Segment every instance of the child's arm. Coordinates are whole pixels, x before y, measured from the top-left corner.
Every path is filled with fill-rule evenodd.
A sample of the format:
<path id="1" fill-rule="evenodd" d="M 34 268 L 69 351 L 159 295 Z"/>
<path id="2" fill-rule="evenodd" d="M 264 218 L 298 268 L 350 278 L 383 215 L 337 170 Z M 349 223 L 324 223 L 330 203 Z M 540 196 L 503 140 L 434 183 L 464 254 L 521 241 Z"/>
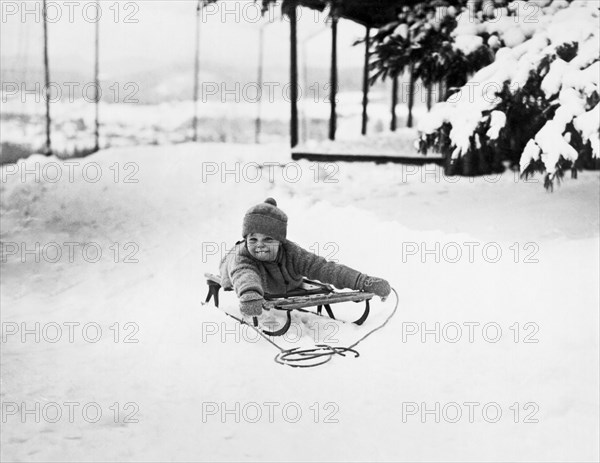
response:
<path id="1" fill-rule="evenodd" d="M 315 279 L 325 283 L 331 284 L 338 288 L 360 289 L 358 283 L 361 273 L 347 266 L 328 261 L 324 258 L 319 256 L 304 249 L 294 243 L 288 241 L 288 255 L 290 255 L 293 267 L 297 273 L 310 279 Z"/>
<path id="2" fill-rule="evenodd" d="M 357 290 L 362 290 L 371 292 L 383 298 L 387 297 L 391 291 L 389 283 L 385 280 L 377 278 L 370 277 L 344 265 L 328 261 L 324 258 L 307 251 L 295 244 L 288 241 L 288 252 L 291 256 L 294 269 L 297 273 L 311 279 L 315 279 L 322 282 L 331 284 L 338 288 L 347 288 Z"/>
<path id="3" fill-rule="evenodd" d="M 226 257 L 221 266 L 221 273 L 224 282 L 233 287 L 240 301 L 240 309 L 245 315 L 254 316 L 258 316 L 262 313 L 263 297 L 264 293 L 259 270 L 255 263 L 249 258 L 240 254 L 238 248 L 237 252 L 232 252 Z"/>
<path id="4" fill-rule="evenodd" d="M 225 262 L 227 274 L 238 297 L 239 297 L 245 293 L 251 291 L 258 293 L 262 296 L 264 295 L 260 273 L 256 263 L 249 258 L 238 254 L 233 256 Z"/>

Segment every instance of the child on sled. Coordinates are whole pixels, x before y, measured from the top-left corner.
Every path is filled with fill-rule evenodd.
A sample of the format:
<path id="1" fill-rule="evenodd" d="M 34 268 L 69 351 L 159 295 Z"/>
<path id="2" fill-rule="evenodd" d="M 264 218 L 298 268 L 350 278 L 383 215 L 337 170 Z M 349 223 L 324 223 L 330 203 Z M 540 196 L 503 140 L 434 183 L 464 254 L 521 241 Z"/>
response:
<path id="1" fill-rule="evenodd" d="M 234 289 L 240 301 L 240 310 L 244 316 L 259 317 L 263 313 L 264 294 L 285 294 L 301 286 L 304 277 L 330 284 L 340 289 L 346 288 L 371 292 L 385 300 L 391 292 L 390 284 L 384 279 L 370 277 L 346 266 L 328 261 L 304 249 L 287 239 L 287 216 L 277 205 L 275 199 L 269 198 L 264 202 L 249 209 L 243 219 L 242 235 L 245 240 L 237 244 L 233 250 L 222 260 L 220 268 L 223 289 Z"/>

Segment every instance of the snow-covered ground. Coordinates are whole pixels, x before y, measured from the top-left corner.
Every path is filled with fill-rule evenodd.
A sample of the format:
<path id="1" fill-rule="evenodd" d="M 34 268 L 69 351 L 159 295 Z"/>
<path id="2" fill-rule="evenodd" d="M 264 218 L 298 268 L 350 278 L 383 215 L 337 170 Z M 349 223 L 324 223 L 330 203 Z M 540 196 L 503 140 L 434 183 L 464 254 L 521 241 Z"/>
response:
<path id="1" fill-rule="evenodd" d="M 395 165 L 291 163 L 286 145 L 183 144 L 179 145 L 108 149 L 70 165 L 54 158 L 31 157 L 23 164 L 2 166 L 1 192 L 2 288 L 2 461 L 598 461 L 598 389 L 599 173 L 583 171 L 577 180 L 566 179 L 552 195 L 543 189 L 538 178 L 526 183 L 510 172 L 496 178 L 445 178 L 438 168 Z M 274 363 L 275 347 L 242 329 L 215 308 L 201 305 L 205 294 L 204 272 L 216 272 L 220 255 L 239 238 L 243 212 L 271 195 L 290 218 L 288 237 L 305 247 L 367 273 L 387 278 L 400 295 L 398 315 L 384 328 L 359 345 L 359 359 L 339 357 L 315 369 L 294 369 Z M 394 303 L 373 302 L 374 318 L 364 325 L 367 331 Z M 233 308 L 236 301 L 227 295 L 222 303 Z"/>
<path id="2" fill-rule="evenodd" d="M 100 146 L 104 148 L 157 144 L 176 144 L 192 140 L 193 101 L 172 101 L 155 104 L 141 104 L 132 98 L 130 102 L 100 103 Z M 260 115 L 262 121 L 261 142 L 286 142 L 289 137 L 289 99 L 268 99 L 266 94 L 261 106 L 256 99 L 244 99 L 241 93 L 200 102 L 198 110 L 198 139 L 203 142 L 225 142 L 250 143 L 255 141 L 256 118 Z M 30 95 L 5 96 L 0 92 L 2 99 L 2 116 L 0 120 L 1 141 L 22 147 L 29 154 L 41 151 L 45 141 L 45 101 L 42 96 Z M 51 103 L 52 131 L 51 137 L 53 150 L 61 157 L 71 157 L 75 151 L 89 150 L 94 144 L 95 105 L 90 99 L 65 99 Z M 311 98 L 303 98 L 299 104 L 299 128 L 301 141 L 316 144 L 327 137 L 330 105 L 324 93 Z M 345 91 L 338 94 L 336 138 L 346 144 L 337 146 L 338 150 L 351 148 L 361 136 L 362 93 Z M 381 136 L 388 151 L 403 149 L 404 145 L 394 146 L 389 140 L 395 136 L 386 132 L 390 122 L 390 92 L 384 91 L 387 84 L 382 84 L 370 94 L 368 133 Z M 405 126 L 408 113 L 406 103 L 397 106 L 398 127 Z M 0 164 L 13 162 L 23 156 L 14 154 L 5 149 L 0 151 Z M 425 112 L 421 94 L 416 96 L 415 121 L 423 116 Z M 418 136 L 416 132 L 412 136 L 410 146 Z"/>
<path id="3" fill-rule="evenodd" d="M 418 153 L 415 148 L 415 143 L 419 135 L 417 130 L 413 128 L 401 128 L 394 132 L 390 132 L 380 133 L 364 136 L 359 133 L 350 134 L 341 140 L 338 139 L 334 141 L 328 140 L 316 141 L 318 140 L 309 140 L 305 143 L 296 146 L 293 151 L 300 153 L 333 154 L 340 155 L 381 156 L 414 157 L 423 159 L 427 159 L 426 155 Z M 441 156 L 437 153 L 433 153 L 428 156 L 430 158 L 438 158 Z"/>

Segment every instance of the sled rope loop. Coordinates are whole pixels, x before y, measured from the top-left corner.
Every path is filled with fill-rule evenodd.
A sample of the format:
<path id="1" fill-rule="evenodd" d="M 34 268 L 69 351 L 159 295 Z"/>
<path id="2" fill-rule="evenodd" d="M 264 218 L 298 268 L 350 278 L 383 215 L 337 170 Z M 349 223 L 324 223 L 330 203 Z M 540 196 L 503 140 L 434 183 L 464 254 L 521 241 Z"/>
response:
<path id="1" fill-rule="evenodd" d="M 348 347 L 335 347 L 325 344 L 319 344 L 312 348 L 300 349 L 302 348 L 283 349 L 267 336 L 259 329 L 234 316 L 229 315 L 242 324 L 245 324 L 250 327 L 280 351 L 274 358 L 275 362 L 293 367 L 302 368 L 314 367 L 322 365 L 330 361 L 336 354 L 345 357 L 347 352 L 354 354 L 354 358 L 359 357 L 358 351 L 354 349 L 358 344 L 375 332 L 383 328 L 391 319 L 396 313 L 399 303 L 399 297 L 395 289 L 392 288 L 396 301 L 393 311 L 391 313 L 382 324 L 371 330 Z"/>

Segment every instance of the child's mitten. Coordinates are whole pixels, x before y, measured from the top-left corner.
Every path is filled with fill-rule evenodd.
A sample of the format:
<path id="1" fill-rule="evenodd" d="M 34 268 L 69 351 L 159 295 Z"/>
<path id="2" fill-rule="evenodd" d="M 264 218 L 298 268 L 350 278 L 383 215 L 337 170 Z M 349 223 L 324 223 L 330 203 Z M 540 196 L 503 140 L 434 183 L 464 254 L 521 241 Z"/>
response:
<path id="1" fill-rule="evenodd" d="M 389 284 L 386 280 L 362 274 L 359 278 L 359 289 L 369 292 L 373 293 L 383 299 L 387 298 L 391 292 L 391 288 Z"/>
<path id="2" fill-rule="evenodd" d="M 252 291 L 248 291 L 240 296 L 240 309 L 243 314 L 249 316 L 258 316 L 262 315 L 264 299 L 259 293 Z"/>

